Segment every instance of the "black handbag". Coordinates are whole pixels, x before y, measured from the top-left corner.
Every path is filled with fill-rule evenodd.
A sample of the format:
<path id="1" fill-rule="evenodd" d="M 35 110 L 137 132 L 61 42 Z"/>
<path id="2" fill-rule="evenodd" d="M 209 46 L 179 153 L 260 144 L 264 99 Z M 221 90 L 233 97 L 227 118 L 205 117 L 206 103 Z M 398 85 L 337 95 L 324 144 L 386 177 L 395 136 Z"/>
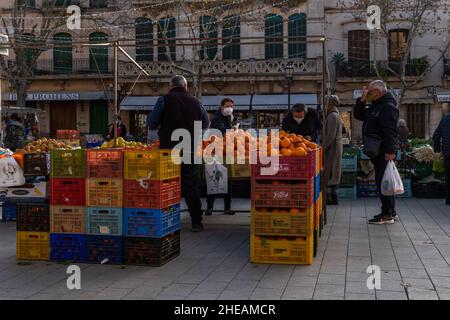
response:
<path id="1" fill-rule="evenodd" d="M 364 154 L 370 158 L 375 158 L 380 155 L 381 149 L 383 142 L 383 140 L 379 135 L 375 134 L 369 134 L 364 136 L 364 145 L 363 150 Z"/>

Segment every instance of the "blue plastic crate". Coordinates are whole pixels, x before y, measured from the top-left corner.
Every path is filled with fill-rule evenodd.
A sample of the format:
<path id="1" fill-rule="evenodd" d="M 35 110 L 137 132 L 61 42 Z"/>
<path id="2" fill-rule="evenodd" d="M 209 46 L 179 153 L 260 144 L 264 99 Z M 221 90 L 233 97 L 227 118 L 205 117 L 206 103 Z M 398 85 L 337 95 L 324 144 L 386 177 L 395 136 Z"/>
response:
<path id="1" fill-rule="evenodd" d="M 53 261 L 58 261 L 63 262 L 67 261 L 80 262 L 87 262 L 88 258 L 87 243 L 87 236 L 80 234 L 65 234 L 51 233 L 50 236 L 50 259 Z"/>
<path id="2" fill-rule="evenodd" d="M 180 229 L 180 205 L 178 204 L 167 208 L 158 210 L 148 209 L 124 209 L 124 228 L 123 235 L 130 237 L 146 237 L 161 238 Z"/>
<path id="3" fill-rule="evenodd" d="M 106 208 L 88 207 L 86 211 L 86 233 L 92 235 L 112 235 L 121 236 L 123 231 L 123 208 Z"/>
<path id="4" fill-rule="evenodd" d="M 355 200 L 357 197 L 357 187 L 355 186 L 353 187 L 344 187 L 338 188 L 338 195 L 339 199 L 344 200 Z"/>
<path id="5" fill-rule="evenodd" d="M 315 188 L 314 202 L 316 202 L 319 198 L 321 190 L 321 177 L 319 173 L 316 177 L 315 175 L 314 182 Z"/>
<path id="6" fill-rule="evenodd" d="M 94 263 L 109 264 L 123 264 L 123 236 L 111 236 L 91 235 L 87 235 L 87 242 L 88 262 Z"/>
<path id="7" fill-rule="evenodd" d="M 2 221 L 6 222 L 7 221 L 16 221 L 17 217 L 17 207 L 16 203 L 12 202 L 3 202 L 2 206 L 1 204 L 2 216 Z"/>
<path id="8" fill-rule="evenodd" d="M 357 169 L 358 157 L 356 156 L 349 158 L 342 158 L 341 163 L 341 167 L 343 172 L 357 172 Z"/>

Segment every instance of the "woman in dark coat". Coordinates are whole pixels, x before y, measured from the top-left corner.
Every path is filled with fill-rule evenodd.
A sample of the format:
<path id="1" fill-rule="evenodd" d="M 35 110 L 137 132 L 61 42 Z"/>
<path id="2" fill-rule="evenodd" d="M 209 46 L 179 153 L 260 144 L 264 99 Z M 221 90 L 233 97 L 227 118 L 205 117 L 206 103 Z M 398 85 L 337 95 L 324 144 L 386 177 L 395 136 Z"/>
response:
<path id="1" fill-rule="evenodd" d="M 233 112 L 234 101 L 230 98 L 225 98 L 221 101 L 221 105 L 220 107 L 213 116 L 211 120 L 210 128 L 219 130 L 225 136 L 226 131 L 230 129 L 238 122 L 234 119 Z M 224 213 L 229 215 L 233 215 L 236 213 L 231 210 L 231 184 L 229 181 L 228 186 L 228 193 L 224 195 Z M 207 196 L 207 209 L 204 215 L 211 215 L 214 205 L 216 195 L 212 194 Z"/>

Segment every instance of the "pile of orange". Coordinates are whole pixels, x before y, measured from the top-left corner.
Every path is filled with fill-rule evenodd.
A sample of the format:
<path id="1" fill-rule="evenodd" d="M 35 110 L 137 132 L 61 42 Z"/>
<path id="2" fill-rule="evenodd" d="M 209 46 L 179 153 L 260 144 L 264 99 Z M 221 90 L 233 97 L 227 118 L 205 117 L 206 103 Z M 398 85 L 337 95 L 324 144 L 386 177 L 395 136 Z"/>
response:
<path id="1" fill-rule="evenodd" d="M 314 143 L 306 139 L 301 135 L 297 135 L 292 133 L 288 133 L 282 130 L 281 129 L 279 136 L 279 141 L 272 141 L 269 143 L 271 148 L 278 146 L 280 156 L 293 157 L 302 157 L 306 155 L 313 150 L 317 149 L 317 144 Z"/>

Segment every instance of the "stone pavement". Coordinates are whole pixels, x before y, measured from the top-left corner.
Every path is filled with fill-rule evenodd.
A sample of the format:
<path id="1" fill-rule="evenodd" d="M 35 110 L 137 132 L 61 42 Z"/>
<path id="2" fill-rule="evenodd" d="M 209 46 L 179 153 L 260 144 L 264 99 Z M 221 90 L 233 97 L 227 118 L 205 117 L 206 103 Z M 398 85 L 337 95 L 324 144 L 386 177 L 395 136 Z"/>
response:
<path id="1" fill-rule="evenodd" d="M 238 213 L 235 217 L 218 214 L 205 218 L 205 232 L 194 234 L 189 232 L 189 220 L 184 213 L 184 223 L 181 237 L 182 251 L 181 256 L 161 268 L 80 264 L 82 271 L 82 290 L 69 291 L 66 286 L 66 265 L 46 262 L 17 263 L 15 259 L 15 223 L 0 223 L 0 299 L 233 299 L 376 299 L 383 300 L 426 299 L 450 299 L 450 207 L 444 206 L 442 201 L 411 199 L 398 201 L 399 222 L 389 226 L 375 226 L 366 224 L 366 220 L 378 211 L 376 199 L 359 199 L 355 201 L 343 201 L 340 206 L 328 207 L 328 221 L 320 240 L 318 255 L 311 266 L 257 265 L 249 263 L 249 227 L 250 217 L 248 213 Z M 381 269 L 381 290 L 368 290 L 366 283 L 369 276 L 366 272 L 368 265 L 378 265 Z M 249 200 L 237 200 L 232 204 L 237 208 L 249 208 Z M 222 201 L 216 199 L 218 207 L 222 205 Z"/>

